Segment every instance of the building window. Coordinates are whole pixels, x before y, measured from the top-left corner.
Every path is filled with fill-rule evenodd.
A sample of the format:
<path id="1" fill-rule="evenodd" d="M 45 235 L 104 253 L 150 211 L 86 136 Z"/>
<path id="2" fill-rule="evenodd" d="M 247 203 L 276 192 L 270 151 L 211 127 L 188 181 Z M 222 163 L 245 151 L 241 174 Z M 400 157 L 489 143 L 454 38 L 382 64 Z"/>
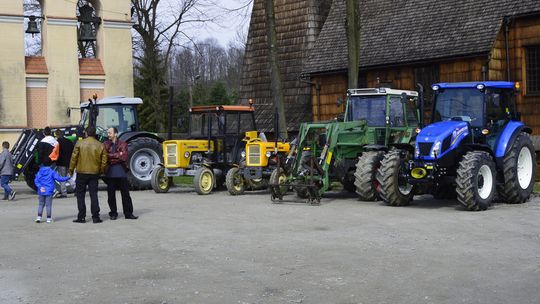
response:
<path id="1" fill-rule="evenodd" d="M 35 0 L 23 0 L 24 20 L 24 26 L 25 56 L 29 57 L 40 56 L 42 55 L 42 34 L 41 36 L 42 28 L 42 8 L 41 1 Z"/>
<path id="2" fill-rule="evenodd" d="M 78 33 L 78 48 L 79 58 L 97 58 L 97 39 L 99 26 L 101 23 L 101 19 L 98 15 L 99 8 L 98 1 L 86 0 L 79 0 L 77 7 Z"/>
<path id="3" fill-rule="evenodd" d="M 527 94 L 540 94 L 540 44 L 535 46 L 530 46 L 526 48 L 526 86 Z"/>

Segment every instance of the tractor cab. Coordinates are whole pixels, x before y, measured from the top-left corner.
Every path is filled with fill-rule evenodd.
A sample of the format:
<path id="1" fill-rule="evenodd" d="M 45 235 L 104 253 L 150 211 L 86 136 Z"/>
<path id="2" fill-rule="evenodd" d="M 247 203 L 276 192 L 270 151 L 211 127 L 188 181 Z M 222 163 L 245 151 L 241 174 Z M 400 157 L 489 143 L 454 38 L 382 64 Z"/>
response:
<path id="1" fill-rule="evenodd" d="M 85 128 L 91 125 L 95 126 L 98 137 L 103 138 L 107 138 L 107 129 L 111 127 L 116 127 L 118 130 L 120 135 L 127 132 L 135 132 L 139 131 L 139 123 L 137 113 L 137 106 L 143 103 L 142 99 L 138 98 L 114 97 L 110 97 L 99 100 L 95 99 L 80 104 L 81 118 L 78 126 Z"/>
<path id="2" fill-rule="evenodd" d="M 374 130 L 375 137 L 373 143 L 379 145 L 387 145 L 390 143 L 397 142 L 403 131 L 418 127 L 419 121 L 419 95 L 416 91 L 412 91 L 383 88 L 370 88 L 366 89 L 351 89 L 347 91 L 348 96 L 345 114 L 345 122 L 350 121 L 358 121 L 363 120 L 370 129 Z"/>
<path id="3" fill-rule="evenodd" d="M 226 105 L 224 106 L 198 106 L 190 108 L 189 133 L 189 139 L 207 140 L 209 146 L 218 148 L 208 154 L 208 160 L 212 162 L 229 162 L 238 163 L 240 153 L 244 148 L 245 144 L 242 140 L 247 132 L 256 130 L 256 127 L 253 107 L 249 106 Z"/>

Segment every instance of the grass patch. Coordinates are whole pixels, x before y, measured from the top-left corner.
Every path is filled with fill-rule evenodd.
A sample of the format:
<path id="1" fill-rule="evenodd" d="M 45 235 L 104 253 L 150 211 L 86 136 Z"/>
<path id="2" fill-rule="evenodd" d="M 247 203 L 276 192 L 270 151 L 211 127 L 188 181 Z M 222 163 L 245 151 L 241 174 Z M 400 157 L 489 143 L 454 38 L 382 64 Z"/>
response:
<path id="1" fill-rule="evenodd" d="M 176 176 L 172 178 L 174 179 L 173 180 L 174 184 L 179 185 L 193 185 L 193 176 Z"/>
<path id="2" fill-rule="evenodd" d="M 538 193 L 540 193 L 540 182 L 536 182 L 533 189 L 533 192 Z"/>

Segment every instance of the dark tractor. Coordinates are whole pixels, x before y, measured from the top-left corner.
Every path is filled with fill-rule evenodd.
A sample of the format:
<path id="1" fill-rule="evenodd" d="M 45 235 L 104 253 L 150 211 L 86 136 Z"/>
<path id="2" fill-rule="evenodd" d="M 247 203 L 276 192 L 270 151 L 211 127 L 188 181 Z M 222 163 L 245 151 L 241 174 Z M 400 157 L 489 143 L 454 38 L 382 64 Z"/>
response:
<path id="1" fill-rule="evenodd" d="M 147 189 L 151 187 L 150 178 L 154 166 L 161 162 L 161 138 L 155 134 L 140 130 L 136 107 L 144 102 L 139 98 L 111 97 L 98 100 L 95 95 L 94 99 L 80 104 L 81 113 L 81 119 L 78 125 L 55 128 L 53 130 L 59 129 L 64 131 L 65 137 L 75 141 L 83 136 L 84 129 L 90 125 L 95 126 L 98 140 L 103 141 L 107 140 L 107 128 L 116 127 L 119 132 L 119 138 L 128 144 L 130 174 L 127 175 L 132 189 Z M 23 172 L 26 183 L 35 190 L 34 178 L 39 168 L 37 161 L 37 154 L 36 145 L 43 137 L 42 129 L 24 129 L 12 150 L 15 162 L 15 178 Z M 71 107 L 67 113 L 71 115 Z"/>
<path id="2" fill-rule="evenodd" d="M 381 185 L 383 200 L 388 204 L 394 206 L 408 205 L 414 194 L 433 194 L 435 198 L 456 198 L 468 211 L 486 210 L 496 198 L 506 203 L 515 204 L 523 203 L 529 198 L 534 186 L 536 164 L 535 153 L 530 137 L 531 129 L 523 124 L 516 109 L 515 98 L 519 84 L 511 82 L 487 81 L 486 82 L 440 83 L 432 85 L 434 96 L 432 115 L 432 123 L 421 130 L 418 135 L 414 146 L 404 146 L 385 155 L 380 167 L 378 179 Z"/>

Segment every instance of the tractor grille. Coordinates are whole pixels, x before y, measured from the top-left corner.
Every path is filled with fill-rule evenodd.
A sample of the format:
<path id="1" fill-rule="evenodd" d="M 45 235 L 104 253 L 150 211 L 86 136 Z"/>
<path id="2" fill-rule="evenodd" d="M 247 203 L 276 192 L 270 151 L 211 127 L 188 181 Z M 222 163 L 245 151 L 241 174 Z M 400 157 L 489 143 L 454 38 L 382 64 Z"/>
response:
<path id="1" fill-rule="evenodd" d="M 434 143 L 418 143 L 419 148 L 421 157 L 422 156 L 429 156 L 430 154 L 431 148 L 433 144 Z"/>
<path id="2" fill-rule="evenodd" d="M 260 155 L 261 157 L 260 150 L 260 146 L 258 145 L 249 145 L 248 148 L 248 154 L 249 152 L 248 158 L 247 165 L 256 165 L 260 164 Z"/>
<path id="3" fill-rule="evenodd" d="M 177 166 L 177 145 L 175 144 L 167 144 L 166 147 L 166 165 L 171 166 Z"/>

